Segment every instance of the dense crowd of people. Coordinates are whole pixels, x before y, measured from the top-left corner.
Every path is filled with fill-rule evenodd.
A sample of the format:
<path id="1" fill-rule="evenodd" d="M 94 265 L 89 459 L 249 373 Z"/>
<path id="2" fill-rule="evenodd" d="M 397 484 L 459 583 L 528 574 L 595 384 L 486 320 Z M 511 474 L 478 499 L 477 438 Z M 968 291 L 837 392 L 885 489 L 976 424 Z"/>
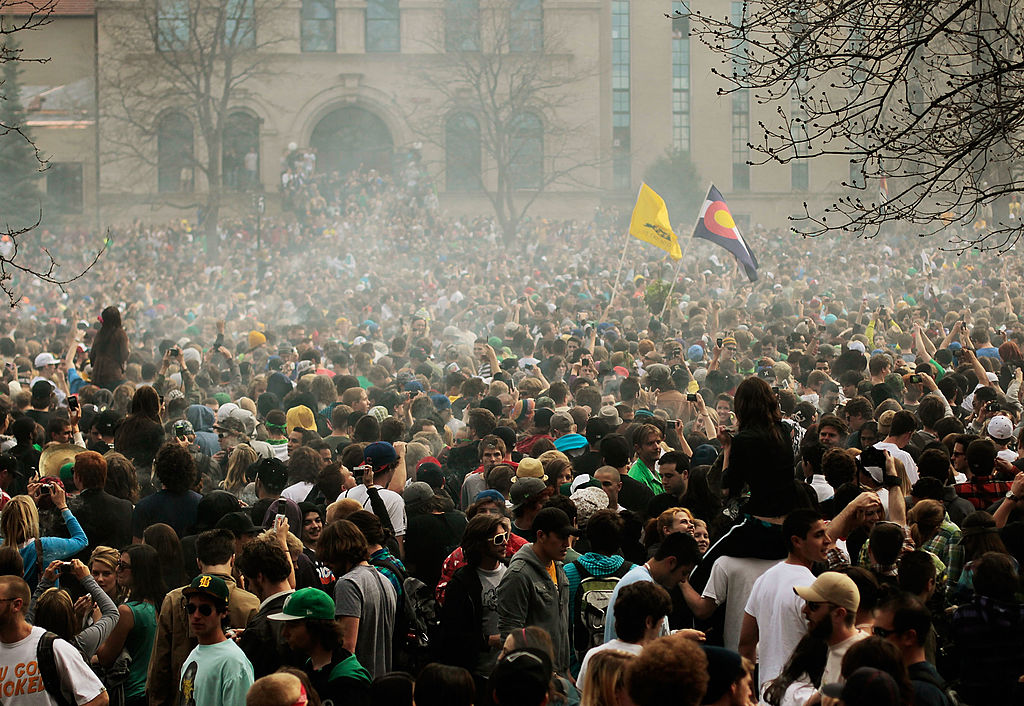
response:
<path id="1" fill-rule="evenodd" d="M 62 291 L 21 276 L 10 282 L 25 299 L 2 320 L 0 400 L 0 699 L 3 704 L 449 704 L 640 706 L 659 704 L 943 706 L 1024 703 L 1024 605 L 1019 568 L 1024 555 L 1024 294 L 1019 261 L 981 252 L 948 253 L 911 238 L 806 240 L 754 224 L 745 235 L 761 266 L 755 284 L 710 243 L 686 243 L 680 268 L 637 240 L 625 245 L 624 215 L 604 207 L 589 221 L 527 220 L 510 243 L 491 220 L 443 214 L 425 177 L 407 171 L 396 179 L 369 171 L 321 179 L 299 159 L 284 184 L 298 220 L 264 220 L 264 249 L 257 249 L 248 221 L 225 222 L 212 243 L 188 222 L 111 230 L 98 263 Z M 90 236 L 70 231 L 42 236 L 49 255 L 70 270 L 90 261 Z"/>

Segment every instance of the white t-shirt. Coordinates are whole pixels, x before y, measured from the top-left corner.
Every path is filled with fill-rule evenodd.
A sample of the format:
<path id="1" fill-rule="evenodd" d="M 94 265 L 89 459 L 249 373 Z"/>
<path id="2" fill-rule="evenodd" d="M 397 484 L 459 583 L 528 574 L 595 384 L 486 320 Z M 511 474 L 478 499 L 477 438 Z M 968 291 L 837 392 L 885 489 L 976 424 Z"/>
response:
<path id="1" fill-rule="evenodd" d="M 842 680 L 841 673 L 841 664 L 843 658 L 850 647 L 861 640 L 869 637 L 868 633 L 857 630 L 853 636 L 835 645 L 829 646 L 827 659 L 821 682 L 823 684 L 835 683 Z"/>
<path id="2" fill-rule="evenodd" d="M 55 702 L 46 691 L 38 666 L 36 654 L 39 641 L 46 631 L 41 627 L 33 627 L 29 636 L 15 643 L 0 643 L 0 698 L 5 706 L 53 706 Z M 103 685 L 81 656 L 77 649 L 63 639 L 56 639 L 53 644 L 54 657 L 65 697 L 77 704 L 84 704 L 94 699 L 104 691 Z"/>
<path id="3" fill-rule="evenodd" d="M 584 679 L 586 674 L 590 659 L 597 653 L 609 650 L 614 650 L 626 652 L 636 655 L 640 654 L 643 650 L 643 646 L 638 644 L 625 642 L 617 638 L 610 640 L 610 641 L 594 647 L 587 651 L 582 662 L 576 682 L 581 691 L 585 683 Z"/>
<path id="4" fill-rule="evenodd" d="M 291 500 L 298 504 L 304 501 L 315 485 L 307 482 L 299 482 L 286 488 L 281 492 L 281 496 Z"/>
<path id="5" fill-rule="evenodd" d="M 710 576 L 701 597 L 713 599 L 718 606 L 725 604 L 724 628 L 723 635 L 725 647 L 734 651 L 738 651 L 739 638 L 746 604 L 756 580 L 769 569 L 778 564 L 779 560 L 767 560 L 721 556 L 713 564 Z"/>
<path id="6" fill-rule="evenodd" d="M 894 444 L 882 441 L 875 444 L 874 448 L 889 451 L 893 457 L 900 460 L 904 466 L 908 480 L 912 486 L 919 480 L 919 475 L 916 463 L 908 452 L 902 450 Z"/>
<path id="7" fill-rule="evenodd" d="M 407 520 L 405 505 L 401 495 L 395 492 L 379 487 L 379 494 L 384 503 L 390 517 L 395 536 L 404 536 L 406 530 Z M 373 511 L 367 487 L 364 483 L 341 493 L 337 499 L 350 498 L 360 502 L 365 510 Z"/>
<path id="8" fill-rule="evenodd" d="M 797 644 L 807 632 L 807 623 L 802 613 L 804 601 L 795 594 L 793 587 L 812 585 L 815 577 L 807 567 L 782 562 L 771 568 L 756 580 L 744 611 L 756 619 L 759 632 L 758 652 L 759 672 L 758 695 L 762 694 L 764 684 L 776 678 L 781 672 Z"/>

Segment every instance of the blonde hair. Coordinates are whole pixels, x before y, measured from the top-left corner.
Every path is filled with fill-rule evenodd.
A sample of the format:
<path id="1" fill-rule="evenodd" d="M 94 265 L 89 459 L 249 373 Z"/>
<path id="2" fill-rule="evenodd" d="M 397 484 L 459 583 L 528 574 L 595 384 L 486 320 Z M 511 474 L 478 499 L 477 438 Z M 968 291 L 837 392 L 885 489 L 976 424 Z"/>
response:
<path id="1" fill-rule="evenodd" d="M 230 492 L 235 493 L 244 488 L 247 484 L 246 473 L 249 467 L 259 460 L 259 455 L 247 444 L 243 443 L 237 445 L 231 452 L 228 459 L 228 465 L 225 478 L 220 484 L 221 488 Z"/>
<path id="2" fill-rule="evenodd" d="M 120 551 L 109 546 L 98 545 L 94 549 L 89 558 L 89 567 L 95 562 L 99 562 L 106 565 L 113 570 L 116 569 L 117 565 L 120 560 Z"/>
<path id="3" fill-rule="evenodd" d="M 303 543 L 289 530 L 286 540 L 289 555 L 293 561 L 297 560 L 299 555 L 303 553 Z M 256 540 L 266 542 L 280 547 L 278 543 L 276 529 L 271 528 L 257 535 Z"/>
<path id="4" fill-rule="evenodd" d="M 18 495 L 11 499 L 6 505 L 0 517 L 0 531 L 3 535 L 4 546 L 10 546 L 18 548 L 27 541 L 40 535 L 38 510 L 35 503 L 29 495 Z M 42 558 L 36 560 L 41 563 Z"/>
<path id="5" fill-rule="evenodd" d="M 625 684 L 626 668 L 635 655 L 619 650 L 605 650 L 591 655 L 583 684 L 580 706 L 617 706 L 620 702 L 620 694 L 625 693 Z"/>

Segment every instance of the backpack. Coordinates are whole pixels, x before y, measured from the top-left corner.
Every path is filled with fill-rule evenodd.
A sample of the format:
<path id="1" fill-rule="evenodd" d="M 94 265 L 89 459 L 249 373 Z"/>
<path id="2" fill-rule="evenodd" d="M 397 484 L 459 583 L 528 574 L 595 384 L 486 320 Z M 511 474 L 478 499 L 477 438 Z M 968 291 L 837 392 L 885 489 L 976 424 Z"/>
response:
<path id="1" fill-rule="evenodd" d="M 46 631 L 40 638 L 36 650 L 37 665 L 45 690 L 58 706 L 74 706 L 74 704 L 66 698 L 61 688 L 61 677 L 56 663 L 53 645 L 58 636 L 50 631 Z"/>
<path id="2" fill-rule="evenodd" d="M 439 610 L 433 590 L 422 581 L 414 576 L 409 576 L 403 579 L 403 599 L 400 616 L 396 616 L 396 627 L 401 631 L 397 636 L 395 658 L 398 663 L 414 673 L 431 661 L 439 622 L 438 617 Z"/>
<path id="3" fill-rule="evenodd" d="M 614 590 L 620 579 L 633 567 L 632 563 L 624 560 L 618 569 L 605 577 L 594 577 L 579 560 L 572 562 L 581 578 L 580 584 L 576 592 L 572 609 L 573 621 L 573 644 L 580 659 L 592 648 L 603 643 L 606 614 Z"/>

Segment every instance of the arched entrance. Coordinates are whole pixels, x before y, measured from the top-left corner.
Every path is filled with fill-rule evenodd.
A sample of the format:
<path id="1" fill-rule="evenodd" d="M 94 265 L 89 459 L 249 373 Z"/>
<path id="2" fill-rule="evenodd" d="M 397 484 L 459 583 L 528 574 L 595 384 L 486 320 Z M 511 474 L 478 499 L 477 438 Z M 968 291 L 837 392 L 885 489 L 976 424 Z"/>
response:
<path id="1" fill-rule="evenodd" d="M 355 106 L 345 106 L 332 111 L 318 122 L 311 135 L 310 146 L 317 151 L 317 171 L 322 173 L 336 171 L 343 174 L 356 170 L 362 165 L 388 174 L 392 170 L 393 140 L 389 129 L 379 117 L 363 108 Z"/>

